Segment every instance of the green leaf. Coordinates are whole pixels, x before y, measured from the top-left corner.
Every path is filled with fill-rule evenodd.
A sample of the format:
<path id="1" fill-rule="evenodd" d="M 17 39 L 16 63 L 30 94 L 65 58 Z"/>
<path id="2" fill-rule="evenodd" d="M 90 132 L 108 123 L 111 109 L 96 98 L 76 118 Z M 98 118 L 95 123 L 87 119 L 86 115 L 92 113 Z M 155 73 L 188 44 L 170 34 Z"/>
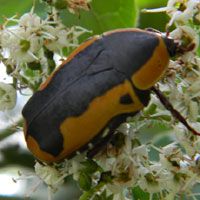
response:
<path id="1" fill-rule="evenodd" d="M 136 4 L 135 0 L 125 0 L 127 1 L 121 0 L 93 0 L 90 5 L 91 9 L 88 11 L 80 10 L 80 16 L 73 14 L 69 13 L 69 11 L 65 10 L 60 11 L 60 16 L 62 20 L 63 23 L 68 26 L 78 25 L 83 26 L 83 27 L 93 31 L 93 34 L 99 34 L 104 32 L 108 30 L 120 28 L 135 27 L 138 15 Z M 89 36 L 85 34 L 84 34 L 85 38 Z"/>
<path id="2" fill-rule="evenodd" d="M 157 1 L 159 0 L 150 0 L 152 1 L 144 0 L 139 0 L 138 3 L 138 5 L 142 8 L 150 8 L 163 7 L 167 5 L 167 0 Z"/>
<path id="3" fill-rule="evenodd" d="M 10 1 L 6 0 L 1 0 L 0 3 L 4 6 L 0 6 L 0 23 L 4 23 L 5 22 L 3 16 L 7 17 L 8 18 L 14 16 L 17 12 L 19 15 L 23 15 L 25 12 L 29 12 L 31 9 L 33 2 L 34 1 L 24 1 L 8 0 Z"/>
<path id="4" fill-rule="evenodd" d="M 33 0 L 23 0 L 19 1 L 13 0 L 0 0 L 1 5 L 4 5 L 0 7 L 0 23 L 2 24 L 5 22 L 4 17 L 9 18 L 17 14 L 20 16 L 21 16 L 26 13 L 31 11 L 31 10 L 33 6 Z M 36 0 L 35 9 L 34 7 L 34 12 L 38 14 L 41 17 L 45 18 L 46 15 L 48 11 L 48 7 L 44 2 L 43 4 L 40 0 Z M 7 25 L 12 25 L 15 23 L 11 22 Z"/>
<path id="5" fill-rule="evenodd" d="M 87 160 L 81 163 L 84 167 L 84 168 L 80 171 L 85 173 L 88 174 L 92 174 L 96 172 L 97 170 L 101 170 L 102 171 L 102 169 L 100 169 L 100 168 L 97 164 L 97 163 L 92 160 Z"/>
<path id="6" fill-rule="evenodd" d="M 80 196 L 79 200 L 87 200 L 91 198 L 93 196 L 94 192 L 95 191 L 91 190 L 89 191 L 84 193 Z"/>
<path id="7" fill-rule="evenodd" d="M 83 172 L 79 174 L 81 175 L 80 176 L 78 182 L 79 185 L 82 190 L 87 191 L 91 188 L 92 184 L 92 182 L 91 177 L 87 174 Z"/>
<path id="8" fill-rule="evenodd" d="M 151 27 L 152 28 L 154 28 L 160 31 L 165 32 L 166 30 L 166 24 L 169 20 L 169 18 L 165 12 L 149 13 L 144 13 L 140 12 L 139 24 L 139 28 L 143 29 Z M 149 1 L 145 0 L 140 0 L 136 2 L 138 2 L 138 6 L 141 10 L 144 9 L 153 9 L 162 7 L 166 7 L 167 5 L 167 0 L 157 1 L 159 0 L 153 0 Z"/>
<path id="9" fill-rule="evenodd" d="M 149 193 L 145 192 L 138 186 L 139 187 L 135 187 L 133 190 L 133 199 L 136 200 L 141 200 L 139 199 L 145 200 L 149 200 Z"/>
<path id="10" fill-rule="evenodd" d="M 144 192 L 139 186 L 137 188 L 136 186 L 133 190 L 133 200 L 149 200 L 150 198 L 150 194 L 148 192 Z M 158 198 L 156 194 L 154 194 L 152 200 L 158 200 Z"/>

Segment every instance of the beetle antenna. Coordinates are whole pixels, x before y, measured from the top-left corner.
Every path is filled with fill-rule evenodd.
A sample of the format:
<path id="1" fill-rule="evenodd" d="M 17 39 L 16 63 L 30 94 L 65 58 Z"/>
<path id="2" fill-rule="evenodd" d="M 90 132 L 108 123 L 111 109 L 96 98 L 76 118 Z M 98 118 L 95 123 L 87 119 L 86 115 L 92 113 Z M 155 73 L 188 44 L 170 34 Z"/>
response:
<path id="1" fill-rule="evenodd" d="M 174 109 L 172 105 L 168 100 L 164 94 L 159 90 L 158 86 L 155 86 L 150 89 L 155 92 L 155 93 L 158 97 L 159 99 L 166 109 L 170 111 L 173 116 L 177 119 L 190 131 L 194 134 L 200 136 L 200 133 L 199 133 L 192 128 L 188 123 L 184 117 L 176 110 Z"/>

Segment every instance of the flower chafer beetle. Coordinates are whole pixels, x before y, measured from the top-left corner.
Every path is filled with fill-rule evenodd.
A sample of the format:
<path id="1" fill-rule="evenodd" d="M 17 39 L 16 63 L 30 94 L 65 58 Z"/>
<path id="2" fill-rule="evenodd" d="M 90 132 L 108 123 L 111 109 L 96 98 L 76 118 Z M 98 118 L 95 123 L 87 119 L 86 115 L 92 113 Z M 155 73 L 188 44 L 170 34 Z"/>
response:
<path id="1" fill-rule="evenodd" d="M 29 100 L 25 106 L 22 112 L 24 119 L 24 133 L 28 148 L 38 159 L 47 162 L 56 162 L 71 155 L 78 150 L 86 148 L 87 144 L 92 141 L 97 144 L 101 137 L 99 137 L 104 131 L 106 127 L 109 130 L 108 135 L 112 135 L 115 129 L 129 116 L 133 116 L 147 105 L 150 99 L 150 94 L 153 86 L 154 93 L 159 90 L 154 86 L 163 76 L 168 67 L 170 57 L 174 56 L 181 51 L 180 46 L 173 39 L 162 33 L 150 30 L 142 30 L 134 28 L 126 28 L 105 32 L 104 34 L 92 37 L 79 46 L 50 76 L 40 87 Z M 183 119 L 183 123 L 188 126 L 187 122 Z M 168 104 L 168 109 L 170 104 L 164 99 Z M 176 117 L 180 118 L 178 113 Z"/>

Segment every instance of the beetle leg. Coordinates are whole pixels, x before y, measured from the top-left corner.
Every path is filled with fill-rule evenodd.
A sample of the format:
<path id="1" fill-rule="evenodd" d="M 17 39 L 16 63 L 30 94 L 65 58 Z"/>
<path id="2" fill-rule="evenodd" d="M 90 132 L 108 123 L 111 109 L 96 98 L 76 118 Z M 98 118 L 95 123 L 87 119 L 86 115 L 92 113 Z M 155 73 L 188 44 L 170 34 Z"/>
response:
<path id="1" fill-rule="evenodd" d="M 98 142 L 94 142 L 94 144 L 92 148 L 88 150 L 87 155 L 88 158 L 92 158 L 100 151 L 105 148 L 108 143 L 109 142 L 110 142 L 117 128 L 124 122 L 126 122 L 127 117 L 129 116 L 133 116 L 138 112 L 131 112 L 133 113 L 123 114 L 122 114 L 112 119 L 106 127 L 105 129 L 103 129 L 101 133 L 98 135 L 101 135 L 101 138 L 99 138 Z M 106 130 L 108 127 L 108 131 L 105 136 L 104 134 Z M 96 141 L 95 139 L 94 141 Z"/>
<path id="2" fill-rule="evenodd" d="M 106 146 L 111 139 L 113 135 L 114 131 L 115 130 L 109 130 L 109 131 L 105 137 L 104 137 L 89 150 L 88 149 L 87 156 L 90 160 L 91 159 L 100 151 L 106 148 Z"/>
<path id="3" fill-rule="evenodd" d="M 155 86 L 150 89 L 155 92 L 155 93 L 158 97 L 161 102 L 167 110 L 169 110 L 174 117 L 178 120 L 189 130 L 194 134 L 200 136 L 200 133 L 199 133 L 192 128 L 188 123 L 184 117 L 176 110 L 174 109 L 172 105 L 168 100 L 164 94 L 160 91 L 158 87 Z"/>

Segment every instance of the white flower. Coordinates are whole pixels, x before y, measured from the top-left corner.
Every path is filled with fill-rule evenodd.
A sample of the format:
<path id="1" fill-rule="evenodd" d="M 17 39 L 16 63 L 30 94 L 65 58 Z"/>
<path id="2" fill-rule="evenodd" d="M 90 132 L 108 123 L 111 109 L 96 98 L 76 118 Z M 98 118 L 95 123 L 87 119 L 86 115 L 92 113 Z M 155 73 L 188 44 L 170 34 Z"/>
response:
<path id="1" fill-rule="evenodd" d="M 185 150 L 187 155 L 193 157 L 196 153 L 196 151 L 193 145 L 193 143 L 189 138 L 191 137 L 187 136 L 185 128 L 184 129 L 181 125 L 179 126 L 174 127 L 174 132 L 175 130 L 176 137 L 178 141 Z"/>
<path id="2" fill-rule="evenodd" d="M 1 42 L 2 46 L 9 55 L 9 59 L 11 59 L 17 62 L 25 63 L 32 62 L 38 59 L 36 55 L 43 45 L 43 39 L 35 34 L 36 33 L 31 32 L 31 30 L 27 28 L 26 30 L 23 28 L 17 27 L 12 29 L 8 29 L 4 27 L 1 34 Z"/>
<path id="3" fill-rule="evenodd" d="M 46 32 L 50 35 L 45 36 L 47 40 L 46 40 L 45 44 L 48 49 L 52 51 L 58 51 L 62 50 L 65 46 L 69 45 L 70 41 L 68 37 L 68 32 L 64 26 L 59 26 L 55 27 L 51 26 L 46 26 L 45 28 Z"/>
<path id="4" fill-rule="evenodd" d="M 197 10 L 196 7 L 199 3 L 199 1 L 197 0 L 190 0 L 186 1 L 178 0 L 169 0 L 167 6 L 167 13 L 172 17 L 171 21 L 186 22 L 191 18 L 192 18 L 194 14 Z"/>
<path id="5" fill-rule="evenodd" d="M 135 161 L 137 162 L 141 162 L 141 163 L 146 161 L 148 157 L 148 150 L 146 145 L 143 145 L 133 148 L 132 153 L 133 156 Z"/>
<path id="6" fill-rule="evenodd" d="M 36 175 L 38 175 L 47 185 L 52 186 L 56 188 L 63 184 L 64 182 L 64 178 L 60 175 L 59 171 L 54 168 L 54 167 L 47 165 L 43 165 L 38 162 L 36 162 L 35 167 L 35 171 Z"/>
<path id="7" fill-rule="evenodd" d="M 14 108 L 14 107 L 16 103 L 16 91 L 13 87 L 12 85 L 4 83 L 5 82 L 0 82 L 0 110 L 3 111 L 8 110 Z"/>
<path id="8" fill-rule="evenodd" d="M 114 195 L 114 196 L 113 200 L 132 200 L 132 198 L 129 198 L 124 195 L 124 193 L 119 193 L 119 190 L 118 193 Z"/>
<path id="9" fill-rule="evenodd" d="M 78 45 L 78 37 L 82 34 L 86 32 L 90 32 L 88 30 L 78 26 L 75 26 L 70 29 L 67 30 L 65 26 L 61 24 L 60 25 L 55 27 L 51 26 L 45 26 L 44 28 L 47 34 L 44 33 L 44 38 L 46 38 L 46 40 L 45 44 L 48 49 L 52 51 L 60 51 L 65 47 L 77 47 Z"/>
<path id="10" fill-rule="evenodd" d="M 10 57 L 16 61 L 17 62 L 27 63 L 32 62 L 38 60 L 38 58 L 36 55 L 41 48 L 43 44 L 43 41 L 41 37 L 33 36 L 35 37 L 26 38 L 26 35 L 25 37 L 20 39 L 21 38 L 16 37 L 12 38 L 15 42 L 12 47 L 12 48 L 9 49 L 10 53 Z M 24 31 L 20 36 L 24 35 Z"/>
<path id="11" fill-rule="evenodd" d="M 198 49 L 199 43 L 199 37 L 197 32 L 192 28 L 188 26 L 184 25 L 185 26 L 180 26 L 176 29 L 170 33 L 170 37 L 171 35 L 175 40 L 186 41 L 184 40 L 189 41 L 187 45 L 195 44 L 194 45 L 194 49 L 193 47 L 192 52 L 190 51 L 189 53 L 193 53 L 194 52 Z M 190 60 L 192 60 L 191 58 Z"/>
<path id="12" fill-rule="evenodd" d="M 163 175 L 164 177 L 161 176 L 161 179 L 162 177 L 164 181 L 165 179 L 164 184 L 165 187 L 169 193 L 168 199 L 171 200 L 169 197 L 174 196 L 180 191 L 180 188 L 181 186 L 179 181 L 175 180 L 175 174 L 171 173 L 168 170 L 165 174 L 164 172 Z"/>
<path id="13" fill-rule="evenodd" d="M 148 192 L 151 194 L 156 193 L 158 193 L 162 191 L 163 187 L 162 183 L 160 181 L 160 175 L 155 173 L 156 172 L 151 170 L 151 166 L 149 166 L 150 168 L 148 169 L 141 166 L 138 170 L 140 175 L 139 174 L 138 184 L 143 191 Z M 157 169 L 158 170 L 160 170 L 160 166 L 158 164 Z"/>
<path id="14" fill-rule="evenodd" d="M 199 76 L 194 80 L 196 81 L 193 81 L 189 87 L 187 89 L 187 93 L 186 94 L 190 95 L 190 98 L 195 98 L 200 96 L 200 92 L 199 88 L 200 82 L 200 76 Z"/>
<path id="15" fill-rule="evenodd" d="M 43 20 L 38 16 L 36 14 L 30 13 L 25 13 L 19 20 L 19 26 L 20 26 L 26 29 L 26 28 L 32 31 L 33 33 L 33 31 L 37 31 L 43 24 Z"/>
<path id="16" fill-rule="evenodd" d="M 81 168 L 82 170 L 83 166 L 81 163 L 83 160 L 84 162 L 85 156 L 85 155 L 83 152 L 82 154 L 74 156 L 72 159 L 67 159 L 63 161 L 63 164 L 64 166 L 62 171 L 64 171 L 62 172 L 68 175 L 72 174 L 75 181 L 76 179 L 76 182 L 79 178 L 79 172 Z"/>
<path id="17" fill-rule="evenodd" d="M 189 118 L 191 122 L 196 122 L 197 121 L 198 113 L 198 107 L 199 107 L 197 102 L 191 100 L 189 103 L 189 111 L 188 115 L 189 113 Z"/>

